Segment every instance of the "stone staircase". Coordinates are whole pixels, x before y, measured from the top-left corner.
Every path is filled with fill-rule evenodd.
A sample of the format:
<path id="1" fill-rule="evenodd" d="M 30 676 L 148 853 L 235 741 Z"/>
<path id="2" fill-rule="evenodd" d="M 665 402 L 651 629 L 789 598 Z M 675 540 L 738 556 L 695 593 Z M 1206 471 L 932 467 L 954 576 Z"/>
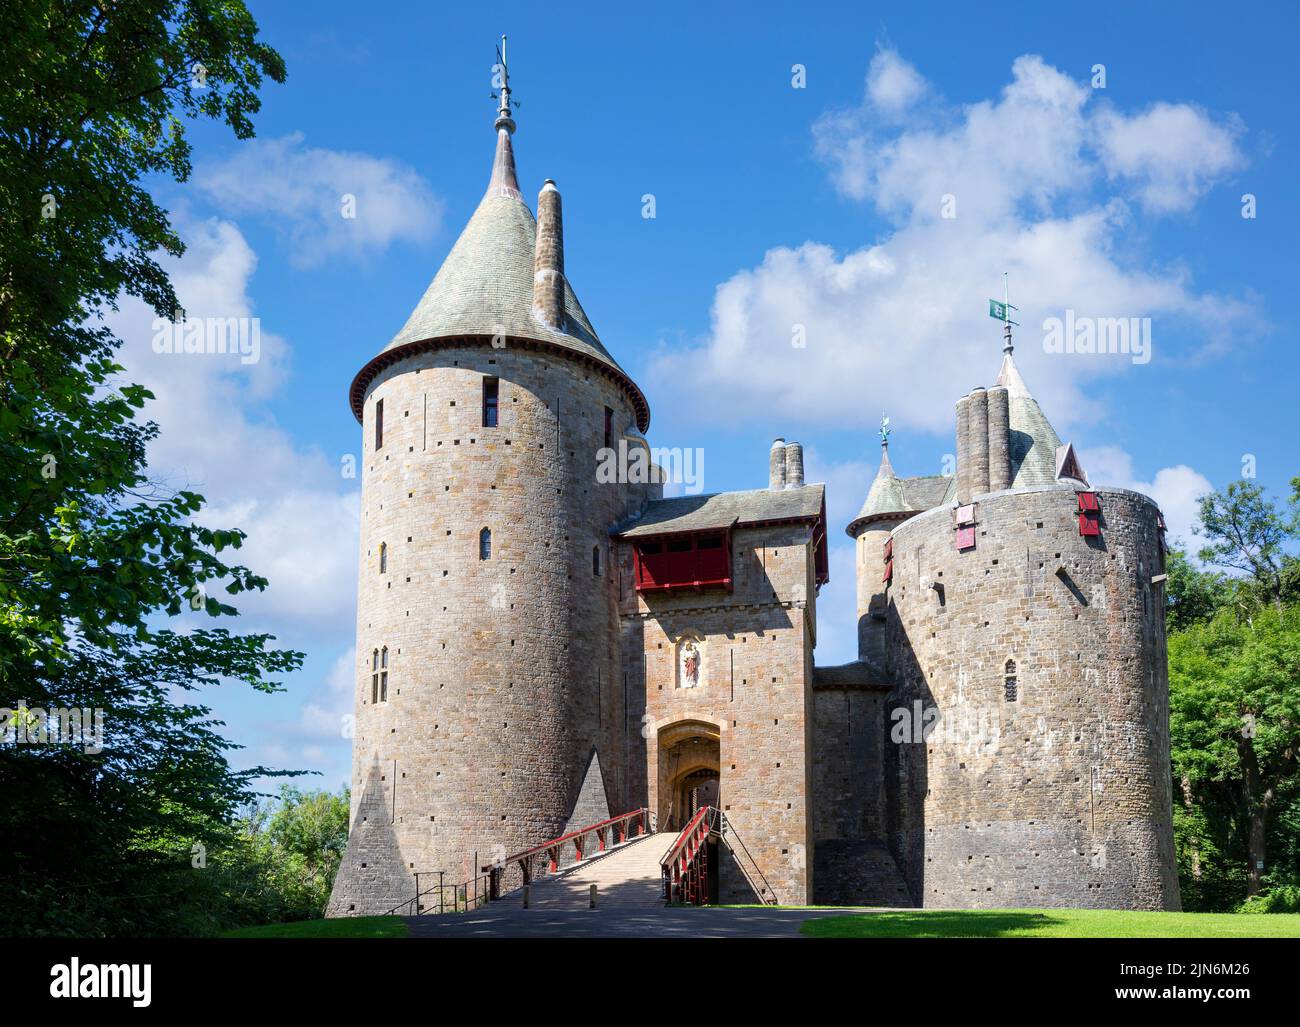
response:
<path id="1" fill-rule="evenodd" d="M 666 832 L 639 837 L 535 881 L 531 887 L 530 910 L 585 909 L 589 907 L 590 885 L 596 884 L 598 892 L 597 909 L 646 909 L 664 906 L 660 861 L 676 839 L 676 834 Z M 502 902 L 522 905 L 522 888 L 502 897 Z"/>
<path id="2" fill-rule="evenodd" d="M 814 903 L 821 905 L 845 905 L 906 908 L 915 905 L 892 855 L 883 843 L 867 839 L 818 840 L 814 850 Z"/>

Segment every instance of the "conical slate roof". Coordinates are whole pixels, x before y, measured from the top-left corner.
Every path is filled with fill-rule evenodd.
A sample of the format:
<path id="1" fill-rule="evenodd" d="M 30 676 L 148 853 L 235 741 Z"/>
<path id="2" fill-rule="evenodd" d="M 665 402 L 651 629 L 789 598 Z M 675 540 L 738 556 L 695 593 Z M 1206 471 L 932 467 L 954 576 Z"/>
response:
<path id="1" fill-rule="evenodd" d="M 358 421 L 365 388 L 379 368 L 412 349 L 436 339 L 503 336 L 546 344 L 606 368 L 630 390 L 641 430 L 648 427 L 648 408 L 643 395 L 602 344 L 569 283 L 565 281 L 565 317 L 561 331 L 544 324 L 533 312 L 533 296 L 536 220 L 518 188 L 510 130 L 499 123 L 492 175 L 487 191 L 444 262 L 402 328 L 354 381 L 351 399 Z"/>
<path id="2" fill-rule="evenodd" d="M 887 445 L 882 445 L 882 458 L 876 477 L 860 511 L 845 530 L 853 538 L 866 521 L 885 515 L 920 512 L 944 503 L 955 488 L 955 477 L 939 475 L 898 478 L 892 466 Z"/>
<path id="3" fill-rule="evenodd" d="M 1031 396 L 1016 366 L 1010 351 L 1005 354 L 996 384 L 1007 388 L 1008 397 L 1013 488 L 1050 484 L 1056 481 L 1056 453 L 1062 443 L 1035 399 Z"/>

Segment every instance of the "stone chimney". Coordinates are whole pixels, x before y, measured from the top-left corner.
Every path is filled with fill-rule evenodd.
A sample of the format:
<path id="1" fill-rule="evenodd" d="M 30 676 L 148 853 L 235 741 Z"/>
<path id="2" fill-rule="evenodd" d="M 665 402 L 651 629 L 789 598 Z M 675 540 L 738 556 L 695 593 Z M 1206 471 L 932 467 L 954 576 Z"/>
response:
<path id="1" fill-rule="evenodd" d="M 784 451 L 785 473 L 785 488 L 801 488 L 804 484 L 804 472 L 802 443 L 791 442 L 785 445 Z"/>
<path id="2" fill-rule="evenodd" d="M 542 322 L 553 329 L 563 331 L 565 287 L 561 196 L 553 180 L 547 179 L 538 196 L 534 277 L 533 312 Z"/>
<path id="3" fill-rule="evenodd" d="M 779 490 L 785 487 L 787 475 L 786 460 L 786 450 L 784 438 L 776 438 L 772 444 L 769 459 L 769 488 L 773 490 Z"/>
<path id="4" fill-rule="evenodd" d="M 971 464 L 968 482 L 971 495 L 982 494 L 989 492 L 990 467 L 989 462 L 989 428 L 988 395 L 984 387 L 978 386 L 969 394 L 968 417 L 969 450 Z"/>
<path id="5" fill-rule="evenodd" d="M 1009 392 L 1005 386 L 996 386 L 988 390 L 989 490 L 995 492 L 1010 488 L 1012 480 L 1011 469 L 1009 414 Z"/>
<path id="6" fill-rule="evenodd" d="M 971 492 L 970 487 L 971 457 L 970 437 L 969 396 L 964 396 L 956 402 L 956 454 L 957 500 L 963 504 L 969 502 Z"/>

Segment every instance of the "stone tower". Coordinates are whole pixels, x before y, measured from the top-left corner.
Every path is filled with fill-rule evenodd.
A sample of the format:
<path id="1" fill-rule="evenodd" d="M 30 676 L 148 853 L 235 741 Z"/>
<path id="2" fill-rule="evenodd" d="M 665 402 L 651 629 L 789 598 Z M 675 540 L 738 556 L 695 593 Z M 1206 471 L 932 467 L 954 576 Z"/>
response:
<path id="1" fill-rule="evenodd" d="M 646 430 L 650 414 L 643 394 L 602 345 L 565 276 L 560 194 L 552 180 L 543 184 L 536 221 L 517 185 L 508 81 L 495 124 L 496 150 L 487 192 L 402 330 L 356 376 L 350 390 L 351 409 L 364 430 L 351 834 L 329 907 L 329 915 L 382 913 L 415 894 L 415 872 L 445 871 L 449 882 L 468 879 L 485 863 L 565 830 L 581 794 L 583 824 L 622 806 L 629 788 L 623 754 L 624 693 L 618 660 L 618 588 L 611 571 L 609 527 L 642 506 L 650 486 L 597 482 L 598 453 Z"/>
<path id="2" fill-rule="evenodd" d="M 916 905 L 950 907 L 1179 908 L 1170 795 L 1163 522 L 1155 503 L 1145 495 L 1090 485 L 1070 445 L 1063 445 L 1017 371 L 1009 340 L 995 386 L 975 389 L 957 403 L 957 468 L 951 477 L 898 479 L 886 451 L 863 510 L 847 529 L 858 545 L 860 656 L 891 685 L 883 771 L 888 844 Z"/>

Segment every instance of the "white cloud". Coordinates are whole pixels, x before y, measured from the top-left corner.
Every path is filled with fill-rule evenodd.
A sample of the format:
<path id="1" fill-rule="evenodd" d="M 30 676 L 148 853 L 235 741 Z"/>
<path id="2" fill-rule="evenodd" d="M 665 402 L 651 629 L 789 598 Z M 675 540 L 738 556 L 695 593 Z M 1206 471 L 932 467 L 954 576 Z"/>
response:
<path id="1" fill-rule="evenodd" d="M 1117 445 L 1080 449 L 1079 457 L 1090 480 L 1095 486 L 1111 485 L 1129 489 L 1148 495 L 1157 502 L 1164 516 L 1169 544 L 1195 551 L 1199 543 L 1192 530 L 1198 516 L 1198 500 L 1213 490 L 1211 483 L 1204 475 L 1185 465 L 1162 468 L 1148 482 L 1135 473 L 1131 455 Z"/>
<path id="2" fill-rule="evenodd" d="M 354 629 L 359 494 L 356 481 L 341 478 L 341 460 L 294 441 L 263 406 L 287 374 L 291 354 L 287 342 L 269 326 L 261 326 L 261 360 L 245 365 L 238 355 L 154 352 L 154 315 L 142 302 L 128 298 L 108 321 L 124 344 L 120 354 L 129 379 L 149 387 L 157 397 L 145 407 L 145 416 L 159 423 L 161 432 L 148 451 L 151 478 L 172 489 L 188 488 L 203 494 L 208 502 L 199 519 L 213 526 L 243 528 L 248 536 L 241 550 L 222 554 L 269 579 L 268 591 L 238 596 L 233 601 L 249 625 L 280 632 L 290 627 L 349 637 Z M 189 249 L 183 259 L 163 261 L 188 319 L 256 317 L 247 289 L 257 259 L 238 229 L 228 221 L 210 220 L 179 225 Z"/>
<path id="3" fill-rule="evenodd" d="M 1000 296 L 1004 270 L 1022 307 L 1016 357 L 1029 385 L 1061 432 L 1101 412 L 1082 390 L 1091 379 L 1184 360 L 1247 334 L 1254 315 L 1247 302 L 1197 290 L 1183 266 L 1158 266 L 1133 253 L 1131 203 L 1110 185 L 1160 197 L 1171 187 L 1159 158 L 1183 150 L 1110 146 L 1111 168 L 1125 152 L 1125 173 L 1111 176 L 1093 148 L 1097 116 L 1089 112 L 1092 91 L 1032 55 L 1015 60 L 1011 81 L 996 99 L 922 116 L 897 126 L 882 123 L 869 90 L 861 108 L 829 115 L 814 126 L 815 145 L 839 188 L 896 221 L 895 229 L 877 243 L 842 253 L 816 241 L 768 250 L 759 266 L 739 271 L 716 289 L 709 333 L 692 346 L 665 346 L 649 360 L 651 379 L 690 384 L 657 398 L 686 422 L 779 418 L 787 431 L 801 424 L 867 427 L 885 410 L 899 428 L 951 435 L 955 399 L 995 376 L 1000 358 L 1001 327 L 987 317 L 986 298 Z M 1069 309 L 1090 317 L 1151 317 L 1153 364 L 1136 368 L 1128 355 L 1046 354 L 1043 321 Z M 1199 125 L 1212 153 L 1174 184 L 1201 190 L 1225 165 L 1225 129 L 1202 115 L 1186 120 L 1161 114 L 1190 139 Z M 1124 116 L 1107 109 L 1102 112 L 1110 140 Z M 956 218 L 942 217 L 945 195 L 954 200 Z"/>
<path id="4" fill-rule="evenodd" d="M 1129 118 L 1105 108 L 1095 120 L 1096 142 L 1108 175 L 1131 180 L 1144 207 L 1155 213 L 1186 210 L 1214 183 L 1245 164 L 1236 142 L 1244 130 L 1236 118 L 1219 125 L 1202 110 L 1187 104 L 1157 103 L 1143 113 Z"/>
<path id="5" fill-rule="evenodd" d="M 196 185 L 230 214 L 250 214 L 269 219 L 284 235 L 290 249 L 289 259 L 295 266 L 312 268 L 336 256 L 363 257 L 380 252 L 396 241 L 422 242 L 439 230 L 444 205 L 418 173 L 402 163 L 365 154 L 308 147 L 301 132 L 279 138 L 245 142 L 231 157 L 200 170 Z M 344 217 L 344 196 L 355 197 L 355 217 Z"/>
<path id="6" fill-rule="evenodd" d="M 896 51 L 882 49 L 873 57 L 868 70 L 866 86 L 866 97 L 874 109 L 889 117 L 897 117 L 903 114 L 922 98 L 929 88 L 924 79 L 910 63 L 900 57 Z"/>
<path id="7" fill-rule="evenodd" d="M 353 713 L 356 666 L 356 652 L 354 647 L 339 656 L 331 668 L 322 688 L 316 688 L 303 704 L 301 711 L 300 728 L 303 736 L 335 742 L 344 737 L 343 730 L 345 719 Z"/>

